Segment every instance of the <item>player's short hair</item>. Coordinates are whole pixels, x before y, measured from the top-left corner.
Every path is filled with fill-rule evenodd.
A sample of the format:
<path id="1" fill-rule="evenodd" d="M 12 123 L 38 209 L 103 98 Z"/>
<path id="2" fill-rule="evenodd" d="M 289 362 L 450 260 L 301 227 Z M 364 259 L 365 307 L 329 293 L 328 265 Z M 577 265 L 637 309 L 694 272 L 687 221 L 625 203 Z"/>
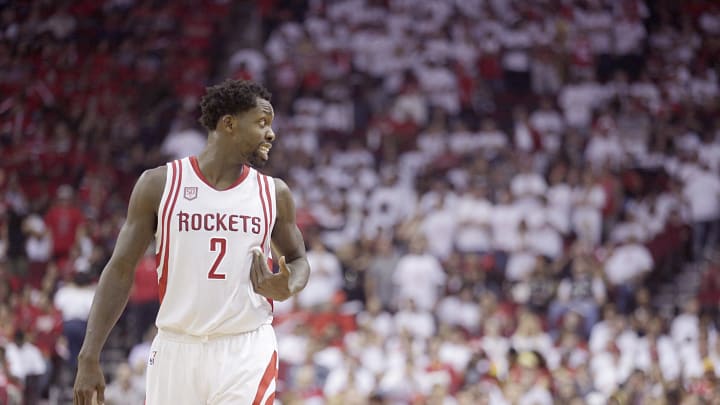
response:
<path id="1" fill-rule="evenodd" d="M 205 96 L 203 96 L 200 103 L 201 115 L 198 121 L 209 131 L 213 131 L 215 128 L 219 119 L 226 114 L 237 114 L 248 110 L 254 108 L 258 97 L 270 101 L 271 93 L 263 86 L 252 81 L 228 79 L 220 84 L 213 86 L 207 88 Z"/>

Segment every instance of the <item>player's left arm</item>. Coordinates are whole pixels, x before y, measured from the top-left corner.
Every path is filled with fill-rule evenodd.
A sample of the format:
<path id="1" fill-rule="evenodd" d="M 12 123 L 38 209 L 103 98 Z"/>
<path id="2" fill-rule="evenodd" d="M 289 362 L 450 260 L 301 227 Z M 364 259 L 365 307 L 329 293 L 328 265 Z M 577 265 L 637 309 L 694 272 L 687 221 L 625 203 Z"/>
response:
<path id="1" fill-rule="evenodd" d="M 277 215 L 271 237 L 272 248 L 279 256 L 278 262 L 279 272 L 274 274 L 270 271 L 265 256 L 260 249 L 254 250 L 254 260 L 251 272 L 251 279 L 255 292 L 271 299 L 281 301 L 285 300 L 301 291 L 307 283 L 310 273 L 310 268 L 306 255 L 305 244 L 301 233 L 296 223 L 295 204 L 290 190 L 286 183 L 279 179 L 275 179 Z"/>

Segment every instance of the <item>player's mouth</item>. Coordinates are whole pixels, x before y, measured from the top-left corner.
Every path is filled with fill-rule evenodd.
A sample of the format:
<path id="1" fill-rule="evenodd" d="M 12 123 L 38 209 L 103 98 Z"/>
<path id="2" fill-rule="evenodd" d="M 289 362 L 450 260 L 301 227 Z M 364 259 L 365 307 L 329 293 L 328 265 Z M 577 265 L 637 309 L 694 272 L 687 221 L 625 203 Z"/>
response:
<path id="1" fill-rule="evenodd" d="M 258 148 L 258 152 L 263 159 L 267 160 L 269 157 L 269 152 L 272 147 L 272 144 L 268 143 L 262 143 Z"/>

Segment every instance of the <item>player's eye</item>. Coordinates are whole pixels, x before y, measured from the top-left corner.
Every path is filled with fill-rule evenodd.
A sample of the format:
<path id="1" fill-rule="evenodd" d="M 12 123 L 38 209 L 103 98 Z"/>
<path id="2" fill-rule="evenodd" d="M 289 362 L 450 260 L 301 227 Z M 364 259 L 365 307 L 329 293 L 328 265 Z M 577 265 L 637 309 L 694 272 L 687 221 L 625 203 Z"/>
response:
<path id="1" fill-rule="evenodd" d="M 264 118 L 259 121 L 260 126 L 263 126 L 264 127 L 267 123 L 266 119 Z"/>

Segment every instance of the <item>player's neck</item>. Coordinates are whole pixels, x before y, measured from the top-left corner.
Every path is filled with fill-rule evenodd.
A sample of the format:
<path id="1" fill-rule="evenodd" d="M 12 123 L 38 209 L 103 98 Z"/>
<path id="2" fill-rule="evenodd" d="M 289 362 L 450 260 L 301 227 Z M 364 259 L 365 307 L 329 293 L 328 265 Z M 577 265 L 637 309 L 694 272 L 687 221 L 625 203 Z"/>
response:
<path id="1" fill-rule="evenodd" d="M 231 157 L 219 147 L 221 145 L 213 145 L 209 143 L 201 153 L 197 155 L 198 167 L 207 181 L 217 188 L 225 188 L 222 186 L 228 186 L 236 182 L 243 170 L 244 162 L 238 161 L 237 157 Z"/>

